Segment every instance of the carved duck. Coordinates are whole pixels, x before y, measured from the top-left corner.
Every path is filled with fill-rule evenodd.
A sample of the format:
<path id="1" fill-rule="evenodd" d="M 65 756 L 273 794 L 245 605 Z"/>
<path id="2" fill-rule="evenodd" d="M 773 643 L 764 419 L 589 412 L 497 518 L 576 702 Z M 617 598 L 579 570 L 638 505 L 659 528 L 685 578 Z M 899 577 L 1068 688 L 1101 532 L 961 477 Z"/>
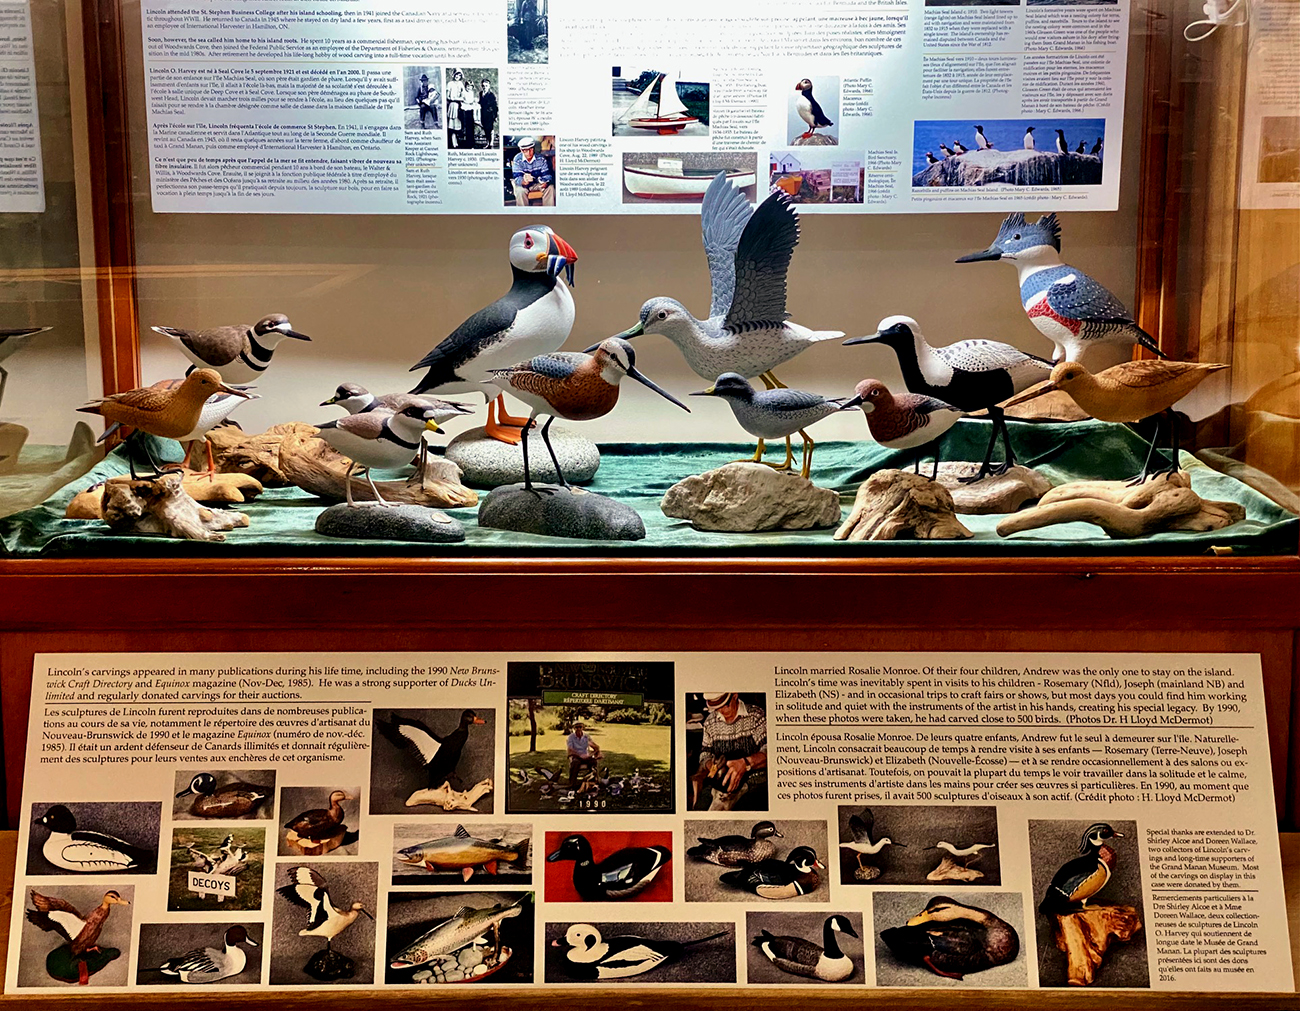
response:
<path id="1" fill-rule="evenodd" d="M 114 904 L 130 905 L 116 890 L 110 890 L 105 893 L 102 902 L 87 915 L 83 915 L 67 901 L 53 896 L 45 896 L 33 890 L 31 894 L 32 903 L 37 908 L 25 911 L 27 919 L 42 930 L 57 933 L 69 943 L 72 956 L 77 957 L 91 951 L 98 951 L 98 939 Z"/>
<path id="2" fill-rule="evenodd" d="M 848 979 L 856 969 L 854 961 L 840 949 L 836 935 L 842 932 L 856 938 L 857 934 L 847 917 L 837 914 L 826 919 L 823 926 L 823 945 L 819 946 L 801 937 L 773 935 L 764 929 L 752 942 L 776 967 L 790 974 L 833 982 Z"/>
<path id="3" fill-rule="evenodd" d="M 1093 823 L 1082 835 L 1079 847 L 1079 856 L 1065 863 L 1055 874 L 1046 891 L 1039 908 L 1044 914 L 1065 913 L 1083 906 L 1107 884 L 1117 862 L 1117 855 L 1106 841 L 1124 836 L 1107 823 Z"/>
<path id="4" fill-rule="evenodd" d="M 774 858 L 776 854 L 776 845 L 770 841 L 772 837 L 782 838 L 773 822 L 764 820 L 757 823 L 753 826 L 749 837 L 738 835 L 728 835 L 717 838 L 698 837 L 698 845 L 687 850 L 688 856 L 724 867 L 737 867 Z"/>
<path id="5" fill-rule="evenodd" d="M 314 809 L 301 813 L 284 824 L 285 828 L 296 835 L 299 845 L 305 848 L 314 843 L 320 843 L 337 835 L 344 830 L 342 801 L 353 799 L 345 791 L 335 790 L 329 795 L 329 809 Z"/>
<path id="6" fill-rule="evenodd" d="M 804 895 L 813 891 L 821 884 L 818 870 L 826 868 L 812 847 L 800 846 L 792 850 L 783 861 L 768 859 L 722 874 L 719 880 L 723 883 L 750 891 L 761 897 L 769 899 L 786 899 Z"/>
<path id="7" fill-rule="evenodd" d="M 906 925 L 881 931 L 881 937 L 896 956 L 908 963 L 926 967 L 939 976 L 960 980 L 967 974 L 985 970 L 1011 962 L 1019 955 L 1020 941 L 1015 928 L 988 910 L 961 904 L 946 896 L 932 897 L 922 912 L 908 920 Z"/>
<path id="8" fill-rule="evenodd" d="M 175 795 L 178 800 L 190 795 L 195 797 L 190 807 L 190 812 L 198 817 L 213 818 L 232 818 L 255 817 L 259 808 L 271 795 L 271 789 L 237 781 L 219 785 L 215 776 L 209 773 L 199 773 L 193 777 L 189 786 Z"/>
<path id="9" fill-rule="evenodd" d="M 548 855 L 547 861 L 552 863 L 563 860 L 574 860 L 573 884 L 580 896 L 587 901 L 603 901 L 623 899 L 634 896 L 648 887 L 671 858 L 671 852 L 664 846 L 632 847 L 619 849 L 598 862 L 594 861 L 591 844 L 584 835 L 576 834 L 566 837 L 557 850 Z"/>

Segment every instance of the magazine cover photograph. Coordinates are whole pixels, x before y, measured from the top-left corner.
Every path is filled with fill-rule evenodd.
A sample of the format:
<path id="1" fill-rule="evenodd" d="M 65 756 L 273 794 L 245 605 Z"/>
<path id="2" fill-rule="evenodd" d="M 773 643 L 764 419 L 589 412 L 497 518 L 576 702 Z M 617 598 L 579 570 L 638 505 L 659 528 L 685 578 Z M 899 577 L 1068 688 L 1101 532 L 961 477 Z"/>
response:
<path id="1" fill-rule="evenodd" d="M 512 662 L 507 665 L 508 724 L 507 812 L 595 811 L 601 813 L 673 812 L 674 808 L 672 754 L 674 665 L 670 662 L 610 662 L 589 663 L 569 662 L 545 663 Z"/>

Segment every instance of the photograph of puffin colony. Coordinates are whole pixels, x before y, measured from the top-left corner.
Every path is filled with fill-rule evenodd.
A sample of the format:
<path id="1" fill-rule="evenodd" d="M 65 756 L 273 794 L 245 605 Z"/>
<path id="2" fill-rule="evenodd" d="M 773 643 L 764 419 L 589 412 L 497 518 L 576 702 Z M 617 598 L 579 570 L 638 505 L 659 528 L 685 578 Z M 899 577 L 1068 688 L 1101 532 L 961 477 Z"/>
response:
<path id="1" fill-rule="evenodd" d="M 755 206 L 720 172 L 704 194 L 700 220 L 713 297 L 703 318 L 671 296 L 649 297 L 627 330 L 562 351 L 574 328 L 576 250 L 548 224 L 518 228 L 508 241 L 509 291 L 465 320 L 410 368 L 420 374 L 408 393 L 376 393 L 347 376 L 321 402 L 343 416 L 281 423 L 263 433 L 245 434 L 231 419 L 269 370 L 313 340 L 276 312 L 248 324 L 192 329 L 155 325 L 191 367 L 183 377 L 106 397 L 81 409 L 108 423 L 104 438 L 131 432 L 83 490 L 66 489 L 43 506 L 5 521 L 9 531 L 43 525 L 66 552 L 113 534 L 175 537 L 260 550 L 309 552 L 461 544 L 487 552 L 562 550 L 564 545 L 648 541 L 643 550 L 785 551 L 796 545 L 844 550 L 862 542 L 944 541 L 943 549 L 1023 554 L 1114 550 L 1118 541 L 1142 551 L 1199 552 L 1210 544 L 1248 551 L 1293 534 L 1294 518 L 1246 486 L 1181 452 L 1179 402 L 1226 364 L 1169 360 L 1120 299 L 1087 273 L 1062 260 L 1063 226 L 1057 214 L 1008 214 L 987 248 L 955 258 L 963 271 L 1002 261 L 1029 322 L 1051 344 L 1050 356 L 984 338 L 932 345 L 919 315 L 888 314 L 866 336 L 809 327 L 788 318 L 786 287 L 801 224 L 788 195 L 775 190 Z M 675 474 L 652 494 L 644 476 L 649 457 L 619 444 L 606 447 L 607 474 L 597 477 L 603 454 L 593 443 L 553 425 L 601 418 L 617 408 L 626 380 L 711 423 L 727 417 L 755 443 L 752 455 L 693 474 Z M 825 341 L 885 348 L 902 373 L 901 387 L 866 375 L 831 391 L 789 389 L 773 370 Z M 641 370 L 636 352 L 652 334 L 668 339 L 702 381 L 696 390 L 668 391 Z M 828 446 L 827 488 L 815 484 L 813 425 L 840 412 L 861 412 L 863 441 Z M 445 429 L 475 416 L 474 394 L 484 398 L 485 422 L 442 444 Z M 861 376 L 867 357 L 845 349 L 842 372 Z M 305 496 L 334 504 L 312 511 L 296 508 Z M 664 458 L 690 467 L 702 453 Z M 990 285 L 990 299 L 1010 294 L 1000 281 Z M 768 442 L 785 449 L 769 460 Z"/>

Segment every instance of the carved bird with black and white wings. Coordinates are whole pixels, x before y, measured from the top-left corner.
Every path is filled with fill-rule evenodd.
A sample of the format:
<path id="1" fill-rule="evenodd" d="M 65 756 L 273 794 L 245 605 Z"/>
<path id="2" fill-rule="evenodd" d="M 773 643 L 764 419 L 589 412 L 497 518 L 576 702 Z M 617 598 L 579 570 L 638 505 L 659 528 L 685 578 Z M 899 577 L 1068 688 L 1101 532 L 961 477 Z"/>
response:
<path id="1" fill-rule="evenodd" d="M 637 325 L 616 336 L 628 339 L 644 334 L 662 334 L 676 345 L 696 374 L 711 382 L 724 373 L 737 373 L 746 379 L 760 377 L 770 389 L 782 385 L 770 371 L 816 343 L 845 336 L 840 331 L 815 331 L 791 321 L 786 310 L 787 274 L 799 234 L 798 215 L 786 194 L 776 190 L 752 211 L 744 195 L 719 172 L 704 195 L 701 211 L 703 241 L 710 269 L 712 297 L 708 319 L 697 319 L 678 300 L 660 296 L 644 302 Z"/>

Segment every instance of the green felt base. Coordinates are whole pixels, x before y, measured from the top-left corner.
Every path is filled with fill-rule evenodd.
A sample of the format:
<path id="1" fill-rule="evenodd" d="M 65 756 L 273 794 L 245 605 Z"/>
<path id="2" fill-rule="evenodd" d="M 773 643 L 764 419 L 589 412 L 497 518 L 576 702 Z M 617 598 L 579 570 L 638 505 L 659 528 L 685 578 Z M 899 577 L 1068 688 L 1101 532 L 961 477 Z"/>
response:
<path id="1" fill-rule="evenodd" d="M 119 949 L 108 947 L 87 951 L 82 955 L 74 958 L 69 945 L 65 944 L 48 953 L 46 960 L 46 970 L 51 977 L 62 982 L 77 984 L 81 982 L 80 972 L 83 962 L 86 969 L 87 979 L 100 971 L 113 961 L 120 957 L 121 953 Z"/>
<path id="2" fill-rule="evenodd" d="M 1248 518 L 1230 527 L 1207 533 L 1166 533 L 1133 540 L 1112 540 L 1092 524 L 1066 524 L 1001 538 L 994 531 L 1000 516 L 961 516 L 975 537 L 961 541 L 835 542 L 832 529 L 745 534 L 707 533 L 662 515 L 658 502 L 675 482 L 752 453 L 752 444 L 604 444 L 600 467 L 590 489 L 635 507 L 644 520 L 648 536 L 640 542 L 581 541 L 479 528 L 476 508 L 447 510 L 467 527 L 465 542 L 440 545 L 330 539 L 314 533 L 316 515 L 329 504 L 294 488 L 270 490 L 240 509 L 250 515 L 250 527 L 231 531 L 224 543 L 203 543 L 163 538 L 116 536 L 100 521 L 63 520 L 64 509 L 77 492 L 96 482 L 128 471 L 120 451 L 34 509 L 0 520 L 0 554 L 12 557 L 123 556 L 172 557 L 402 555 L 449 557 L 499 556 L 822 556 L 826 557 L 957 556 L 1203 555 L 1212 547 L 1231 547 L 1237 554 L 1297 554 L 1300 519 L 1240 481 L 1211 469 L 1184 452 L 1182 462 L 1201 497 L 1242 503 Z M 1128 427 L 1091 421 L 1068 424 L 1010 422 L 1019 462 L 1038 470 L 1054 484 L 1087 479 L 1126 479 L 1140 471 L 1146 446 Z M 817 444 L 812 477 L 818 485 L 840 491 L 846 515 L 859 485 L 873 471 L 902 464 L 904 458 L 866 440 Z M 989 422 L 966 418 L 947 434 L 944 459 L 980 460 L 988 440 Z M 177 444 L 164 442 L 160 460 L 180 458 Z"/>

